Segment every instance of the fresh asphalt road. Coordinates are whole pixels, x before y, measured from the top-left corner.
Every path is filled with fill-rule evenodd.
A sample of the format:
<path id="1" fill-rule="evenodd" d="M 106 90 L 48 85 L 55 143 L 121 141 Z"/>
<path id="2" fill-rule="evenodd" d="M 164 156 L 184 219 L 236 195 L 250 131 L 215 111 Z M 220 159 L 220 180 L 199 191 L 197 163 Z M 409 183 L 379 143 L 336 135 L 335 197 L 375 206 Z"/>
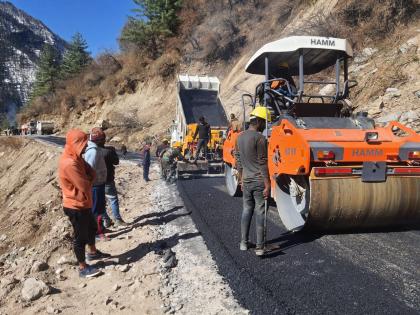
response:
<path id="1" fill-rule="evenodd" d="M 241 198 L 232 198 L 226 193 L 223 178 L 203 178 L 178 181 L 178 188 L 188 210 L 192 211 L 193 218 L 216 262 L 220 272 L 233 289 L 236 299 L 254 314 L 420 314 L 420 231 L 392 231 L 377 233 L 338 234 L 334 235 L 306 234 L 294 234 L 286 233 L 274 209 L 270 209 L 268 228 L 268 239 L 270 244 L 279 245 L 281 249 L 272 252 L 263 258 L 256 257 L 252 250 L 245 252 L 239 251 L 240 232 Z M 255 227 L 251 226 L 251 234 L 255 236 Z"/>

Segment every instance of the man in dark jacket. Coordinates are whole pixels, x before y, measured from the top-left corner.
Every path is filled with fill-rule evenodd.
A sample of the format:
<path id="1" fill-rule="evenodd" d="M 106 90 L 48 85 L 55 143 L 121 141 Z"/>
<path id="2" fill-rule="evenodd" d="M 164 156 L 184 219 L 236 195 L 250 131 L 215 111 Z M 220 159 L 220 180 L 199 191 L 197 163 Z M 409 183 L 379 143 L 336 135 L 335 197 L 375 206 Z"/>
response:
<path id="1" fill-rule="evenodd" d="M 204 156 L 206 160 L 207 158 L 207 150 L 208 144 L 211 139 L 211 129 L 210 125 L 206 122 L 204 117 L 203 116 L 199 118 L 199 122 L 197 126 L 197 128 L 193 137 L 194 141 L 197 137 L 198 134 L 198 140 L 197 144 L 196 155 L 194 161 L 194 163 L 196 163 L 200 154 L 201 149 L 203 148 L 204 150 Z"/>
<path id="2" fill-rule="evenodd" d="M 143 179 L 147 182 L 149 182 L 150 181 L 149 176 L 149 172 L 151 161 L 151 153 L 150 155 L 151 144 L 152 144 L 150 140 L 149 140 L 145 142 L 147 143 L 146 144 L 143 148 L 142 152 L 143 162 L 142 160 L 143 171 Z"/>
<path id="3" fill-rule="evenodd" d="M 127 225 L 121 217 L 119 207 L 118 193 L 116 189 L 115 180 L 115 166 L 119 164 L 119 158 L 114 147 L 110 146 L 106 146 L 108 147 L 104 147 L 104 156 L 107 169 L 107 179 L 105 185 L 105 193 L 107 200 L 109 203 L 111 208 L 115 226 L 125 226 Z"/>

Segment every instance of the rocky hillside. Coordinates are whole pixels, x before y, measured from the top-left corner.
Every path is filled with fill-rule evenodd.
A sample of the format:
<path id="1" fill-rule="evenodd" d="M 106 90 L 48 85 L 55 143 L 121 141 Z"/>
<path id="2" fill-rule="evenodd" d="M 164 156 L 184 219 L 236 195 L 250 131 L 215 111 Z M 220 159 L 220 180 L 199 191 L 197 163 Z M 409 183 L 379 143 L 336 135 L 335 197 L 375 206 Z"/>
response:
<path id="1" fill-rule="evenodd" d="M 21 10 L 18 9 L 9 2 L 0 1 L 0 113 L 6 113 L 10 121 L 14 121 L 15 115 L 18 108 L 24 104 L 28 99 L 32 85 L 34 81 L 38 58 L 41 50 L 46 44 L 54 46 L 60 52 L 64 52 L 66 44 L 64 40 L 57 36 L 40 21 L 30 16 Z"/>
<path id="2" fill-rule="evenodd" d="M 353 104 L 359 110 L 366 110 L 381 123 L 395 118 L 419 130 L 419 88 L 419 39 L 420 33 L 419 6 L 415 0 L 401 0 L 365 1 L 361 6 L 359 1 L 318 0 L 282 1 L 257 0 L 249 1 L 185 1 L 180 14 L 180 27 L 178 36 L 168 40 L 166 51 L 156 60 L 133 60 L 128 53 L 115 56 L 119 63 L 119 68 L 97 84 L 98 88 L 82 89 L 81 82 L 87 87 L 91 81 L 92 73 L 85 73 L 75 82 L 73 90 L 79 92 L 71 96 L 67 90 L 64 98 L 52 101 L 48 107 L 56 108 L 55 113 L 41 117 L 55 120 L 62 133 L 72 127 L 79 127 L 87 130 L 104 119 L 109 123 L 108 135 L 118 141 L 124 141 L 136 147 L 139 141 L 147 136 L 159 137 L 166 133 L 175 114 L 175 73 L 183 73 L 218 76 L 222 82 L 222 100 L 228 113 L 241 113 L 240 96 L 244 91 L 253 92 L 261 77 L 248 74 L 244 71 L 245 65 L 254 52 L 266 43 L 290 35 L 314 35 L 347 38 L 353 43 L 355 58 L 350 64 L 350 77 L 360 82 L 350 95 Z M 328 79 L 332 72 L 327 71 L 318 77 Z M 114 94 L 102 92 L 116 90 Z"/>

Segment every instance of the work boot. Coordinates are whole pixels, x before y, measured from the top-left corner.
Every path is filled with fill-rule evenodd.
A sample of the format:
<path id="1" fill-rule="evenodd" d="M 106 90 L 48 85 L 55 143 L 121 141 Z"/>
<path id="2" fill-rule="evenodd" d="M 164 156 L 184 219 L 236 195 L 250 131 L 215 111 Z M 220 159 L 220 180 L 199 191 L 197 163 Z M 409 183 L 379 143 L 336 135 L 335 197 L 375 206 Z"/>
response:
<path id="1" fill-rule="evenodd" d="M 240 249 L 241 251 L 245 251 L 248 250 L 248 242 L 246 241 L 241 241 L 240 244 Z"/>
<path id="2" fill-rule="evenodd" d="M 255 254 L 258 256 L 263 256 L 265 254 L 265 250 L 264 246 L 260 245 L 257 245 L 255 249 Z"/>

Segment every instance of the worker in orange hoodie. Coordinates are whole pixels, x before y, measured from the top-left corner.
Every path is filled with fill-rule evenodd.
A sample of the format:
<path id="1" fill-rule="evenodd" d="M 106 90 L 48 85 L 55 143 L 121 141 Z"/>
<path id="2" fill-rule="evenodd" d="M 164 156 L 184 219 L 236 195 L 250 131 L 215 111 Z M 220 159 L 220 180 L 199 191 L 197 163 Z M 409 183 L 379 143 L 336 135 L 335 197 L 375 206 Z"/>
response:
<path id="1" fill-rule="evenodd" d="M 109 257 L 109 254 L 103 253 L 96 249 L 95 244 L 95 237 L 97 229 L 97 225 L 91 211 L 92 205 L 92 187 L 95 177 L 95 171 L 83 160 L 82 155 L 86 150 L 88 139 L 88 135 L 80 130 L 74 129 L 68 132 L 66 136 L 66 144 L 59 162 L 59 183 L 62 190 L 64 212 L 69 218 L 74 230 L 74 235 L 73 246 L 76 257 L 79 263 L 79 273 L 80 277 L 92 277 L 101 274 L 99 270 L 87 264 L 86 261 Z M 85 245 L 88 245 L 88 253 L 85 252 Z"/>

